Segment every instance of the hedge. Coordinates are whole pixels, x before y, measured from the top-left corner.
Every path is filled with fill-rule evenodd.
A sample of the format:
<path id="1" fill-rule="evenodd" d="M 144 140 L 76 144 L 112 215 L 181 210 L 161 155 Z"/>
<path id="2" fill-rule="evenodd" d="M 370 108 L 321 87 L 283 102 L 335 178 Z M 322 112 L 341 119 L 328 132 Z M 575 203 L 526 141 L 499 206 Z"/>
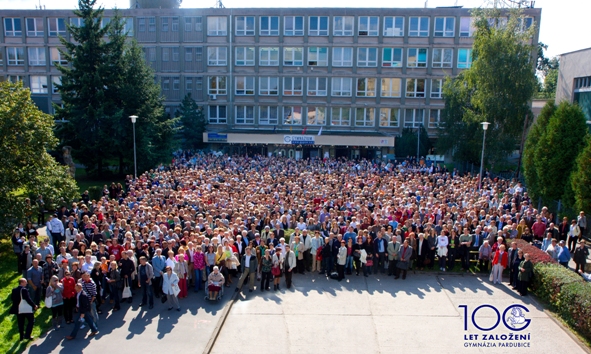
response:
<path id="1" fill-rule="evenodd" d="M 581 276 L 572 270 L 558 264 L 545 252 L 530 244 L 522 240 L 517 240 L 518 247 L 526 253 L 530 253 L 530 258 L 534 264 L 534 273 L 533 280 L 531 284 L 532 289 L 537 296 L 550 304 L 555 311 L 560 315 L 562 319 L 589 341 L 591 341 L 591 283 L 586 282 Z"/>

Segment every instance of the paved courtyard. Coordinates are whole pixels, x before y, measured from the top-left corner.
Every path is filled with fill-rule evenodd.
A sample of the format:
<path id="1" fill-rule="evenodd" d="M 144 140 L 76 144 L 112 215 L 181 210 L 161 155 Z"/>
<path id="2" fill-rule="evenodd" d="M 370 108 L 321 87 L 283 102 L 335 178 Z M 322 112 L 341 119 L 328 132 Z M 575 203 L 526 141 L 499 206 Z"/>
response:
<path id="1" fill-rule="evenodd" d="M 560 352 L 572 354 L 587 352 L 530 298 L 521 298 L 504 285 L 493 285 L 479 277 L 443 274 L 411 274 L 404 281 L 382 276 L 349 276 L 346 281 L 339 282 L 317 275 L 294 276 L 294 288 L 287 291 L 283 285 L 280 292 L 246 292 L 239 295 L 224 323 L 212 349 L 212 353 L 393 353 L 401 351 L 408 353 L 455 353 L 459 352 L 492 353 L 553 353 Z M 101 319 L 99 336 L 92 338 L 83 338 L 87 333 L 83 329 L 74 341 L 62 341 L 72 327 L 55 332 L 50 331 L 47 336 L 36 341 L 29 349 L 28 353 L 107 353 L 124 348 L 133 352 L 156 353 L 170 352 L 201 353 L 205 350 L 223 311 L 233 293 L 230 287 L 221 303 L 207 303 L 201 294 L 190 293 L 188 298 L 181 300 L 182 312 L 167 311 L 165 306 L 158 302 L 153 310 L 139 311 L 137 294 L 132 305 L 123 304 L 122 311 Z M 511 304 L 524 304 L 529 311 L 525 316 L 532 321 L 523 333 L 530 333 L 529 348 L 464 347 L 471 342 L 481 342 L 481 337 L 476 341 L 465 340 L 465 335 L 489 333 L 477 330 L 468 320 L 469 331 L 464 331 L 463 309 L 458 305 L 467 305 L 469 313 L 477 307 L 485 304 L 494 305 L 501 313 Z M 486 308 L 478 311 L 477 324 L 481 327 L 492 327 L 497 319 L 493 309 Z M 511 332 L 503 326 L 502 322 L 490 333 L 499 335 Z"/>

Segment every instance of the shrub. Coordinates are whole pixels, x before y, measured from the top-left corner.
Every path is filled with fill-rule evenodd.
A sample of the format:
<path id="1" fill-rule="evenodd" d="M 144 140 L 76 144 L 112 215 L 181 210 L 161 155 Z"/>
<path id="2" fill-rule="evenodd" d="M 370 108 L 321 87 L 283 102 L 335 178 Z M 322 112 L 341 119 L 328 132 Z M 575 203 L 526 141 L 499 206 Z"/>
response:
<path id="1" fill-rule="evenodd" d="M 521 239 L 517 239 L 516 242 L 519 249 L 521 249 L 524 253 L 528 253 L 530 255 L 530 259 L 533 264 L 542 263 L 546 263 L 555 264 L 557 263 L 549 254 Z"/>
<path id="2" fill-rule="evenodd" d="M 560 265 L 539 263 L 534 265 L 534 274 L 532 286 L 533 289 L 538 296 L 551 303 L 555 304 L 558 300 L 561 290 L 564 286 L 572 283 L 583 282 L 582 278 L 576 273 Z"/>
<path id="3" fill-rule="evenodd" d="M 556 308 L 562 318 L 574 328 L 583 336 L 589 340 L 591 337 L 591 284 L 583 281 L 579 278 L 579 282 L 572 282 L 563 286 L 558 296 L 558 300 L 556 304 Z"/>

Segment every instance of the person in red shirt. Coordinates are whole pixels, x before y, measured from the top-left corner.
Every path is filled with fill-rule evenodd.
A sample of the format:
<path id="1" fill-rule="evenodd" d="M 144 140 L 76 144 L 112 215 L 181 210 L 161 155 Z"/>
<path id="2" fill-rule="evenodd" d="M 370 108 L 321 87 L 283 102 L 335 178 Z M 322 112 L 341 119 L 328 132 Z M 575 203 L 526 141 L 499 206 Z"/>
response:
<path id="1" fill-rule="evenodd" d="M 109 254 L 114 256 L 116 261 L 118 262 L 121 258 L 121 255 L 124 250 L 125 250 L 122 246 L 118 244 L 118 242 L 116 238 L 113 238 L 112 240 L 113 244 L 108 250 Z"/>
<path id="2" fill-rule="evenodd" d="M 64 317 L 67 324 L 73 323 L 73 312 L 76 305 L 76 293 L 75 289 L 76 281 L 71 275 L 70 271 L 66 271 L 65 276 L 62 281 L 63 287 L 64 314 Z"/>
<path id="3" fill-rule="evenodd" d="M 494 256 L 492 263 L 492 272 L 491 276 L 492 278 L 493 284 L 500 284 L 502 279 L 502 274 L 503 270 L 507 267 L 508 263 L 508 254 L 505 250 L 505 245 L 500 245 Z"/>
<path id="4" fill-rule="evenodd" d="M 541 240 L 544 236 L 546 228 L 546 224 L 542 221 L 541 217 L 538 217 L 536 222 L 532 225 L 532 231 L 536 239 Z"/>

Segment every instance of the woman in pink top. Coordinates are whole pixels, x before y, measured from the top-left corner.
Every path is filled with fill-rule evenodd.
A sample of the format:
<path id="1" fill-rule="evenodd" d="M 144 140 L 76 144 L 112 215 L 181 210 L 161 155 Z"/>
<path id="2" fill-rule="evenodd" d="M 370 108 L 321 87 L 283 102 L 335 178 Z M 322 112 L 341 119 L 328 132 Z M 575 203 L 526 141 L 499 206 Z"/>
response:
<path id="1" fill-rule="evenodd" d="M 193 255 L 193 265 L 195 276 L 195 292 L 198 292 L 201 286 L 201 284 L 204 278 L 204 272 L 206 264 L 205 263 L 205 256 L 200 245 L 198 245 Z"/>

